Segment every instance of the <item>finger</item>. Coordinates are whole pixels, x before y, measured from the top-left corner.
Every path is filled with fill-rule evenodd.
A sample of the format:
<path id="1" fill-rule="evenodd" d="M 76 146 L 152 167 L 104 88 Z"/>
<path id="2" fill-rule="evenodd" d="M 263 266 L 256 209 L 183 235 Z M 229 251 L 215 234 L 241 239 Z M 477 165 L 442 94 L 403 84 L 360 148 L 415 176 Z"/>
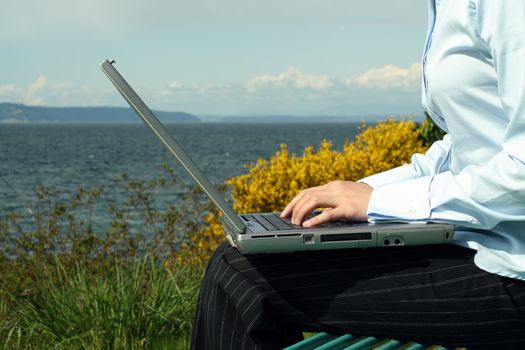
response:
<path id="1" fill-rule="evenodd" d="M 293 212 L 298 202 L 302 200 L 304 196 L 312 191 L 315 191 L 319 186 L 315 187 L 312 187 L 301 191 L 285 208 L 281 213 L 281 217 L 289 217 Z"/>
<path id="2" fill-rule="evenodd" d="M 285 208 L 281 213 L 280 216 L 284 218 L 284 217 L 288 217 L 293 211 L 293 209 L 297 203 L 302 197 L 303 196 L 305 191 L 301 191 L 298 195 L 295 196 L 292 200 Z"/>
<path id="3" fill-rule="evenodd" d="M 306 196 L 296 205 L 294 209 L 292 218 L 292 222 L 297 225 L 301 225 L 305 219 L 307 215 L 311 213 L 315 209 L 324 206 L 318 195 L 313 196 Z"/>
<path id="4" fill-rule="evenodd" d="M 308 189 L 304 191 L 303 190 L 302 197 L 298 198 L 296 202 L 291 210 L 291 222 L 296 225 L 301 225 L 302 221 L 298 221 L 298 216 L 303 210 L 302 208 L 304 207 L 306 203 L 310 201 L 312 196 L 312 189 Z"/>
<path id="5" fill-rule="evenodd" d="M 303 227 L 310 227 L 322 224 L 326 222 L 337 220 L 342 218 L 342 215 L 336 210 L 324 210 L 322 213 L 303 223 Z"/>
<path id="6" fill-rule="evenodd" d="M 329 199 L 334 196 L 326 190 L 326 186 L 321 186 L 312 188 L 305 191 L 304 195 L 300 198 L 293 208 L 292 217 L 291 222 L 297 225 L 301 225 L 307 215 L 317 208 L 333 207 L 333 203 Z"/>

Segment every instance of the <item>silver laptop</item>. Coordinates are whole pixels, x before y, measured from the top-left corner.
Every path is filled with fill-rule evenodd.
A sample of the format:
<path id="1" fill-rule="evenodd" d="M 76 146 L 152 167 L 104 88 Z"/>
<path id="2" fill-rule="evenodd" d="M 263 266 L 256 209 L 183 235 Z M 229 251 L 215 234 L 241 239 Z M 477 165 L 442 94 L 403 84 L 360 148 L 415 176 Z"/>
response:
<path id="1" fill-rule="evenodd" d="M 100 64 L 102 69 L 132 108 L 159 139 L 168 150 L 181 164 L 223 214 L 223 225 L 228 242 L 244 254 L 286 252 L 294 251 L 357 248 L 406 246 L 411 245 L 423 245 L 445 243 L 449 243 L 453 240 L 454 229 L 453 225 L 439 223 L 409 223 L 395 222 L 379 223 L 336 221 L 309 228 L 292 225 L 289 219 L 280 218 L 279 213 L 237 214 L 197 166 L 181 146 L 173 137 L 114 67 L 114 61 L 106 60 Z"/>

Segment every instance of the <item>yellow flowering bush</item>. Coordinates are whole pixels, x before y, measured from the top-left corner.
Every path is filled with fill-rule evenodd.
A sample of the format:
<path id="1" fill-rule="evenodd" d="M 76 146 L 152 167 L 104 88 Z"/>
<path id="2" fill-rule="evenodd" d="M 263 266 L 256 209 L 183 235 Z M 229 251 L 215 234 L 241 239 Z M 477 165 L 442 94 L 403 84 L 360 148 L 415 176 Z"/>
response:
<path id="1" fill-rule="evenodd" d="M 225 181 L 231 188 L 233 200 L 233 208 L 240 213 L 281 211 L 288 202 L 303 189 L 324 184 L 334 180 L 356 180 L 409 162 L 412 154 L 425 152 L 427 148 L 421 134 L 421 130 L 412 119 L 400 120 L 388 119 L 371 126 L 362 125 L 353 142 L 346 142 L 341 152 L 333 150 L 331 141 L 323 140 L 317 150 L 310 146 L 306 147 L 302 156 L 297 156 L 288 152 L 286 144 L 282 144 L 279 150 L 269 160 L 259 159 L 256 164 L 247 166 L 248 172 Z M 190 242 L 187 251 L 192 253 L 181 255 L 186 262 L 203 263 L 207 261 L 210 255 L 225 238 L 220 222 L 220 213 L 214 211 L 205 218 L 207 225 L 190 237 Z"/>
<path id="2" fill-rule="evenodd" d="M 261 159 L 253 166 L 248 167 L 248 173 L 230 179 L 225 182 L 231 186 L 235 210 L 240 213 L 268 211 L 281 211 L 288 202 L 302 189 L 320 185 L 338 179 L 355 181 L 363 177 L 387 170 L 405 163 L 409 162 L 412 154 L 424 152 L 426 149 L 416 123 L 410 119 L 398 121 L 389 119 L 369 127 L 361 127 L 362 131 L 358 134 L 353 142 L 346 142 L 341 152 L 333 151 L 331 141 L 324 140 L 316 151 L 312 146 L 306 147 L 302 156 L 290 155 L 284 143 L 270 160 Z"/>
<path id="3" fill-rule="evenodd" d="M 222 215 L 219 211 L 215 210 L 207 215 L 204 220 L 205 222 L 201 229 L 190 235 L 188 243 L 183 244 L 177 252 L 170 258 L 166 260 L 165 265 L 166 267 L 171 268 L 181 265 L 203 266 L 206 264 L 213 253 L 224 240 L 225 236 L 220 219 Z"/>

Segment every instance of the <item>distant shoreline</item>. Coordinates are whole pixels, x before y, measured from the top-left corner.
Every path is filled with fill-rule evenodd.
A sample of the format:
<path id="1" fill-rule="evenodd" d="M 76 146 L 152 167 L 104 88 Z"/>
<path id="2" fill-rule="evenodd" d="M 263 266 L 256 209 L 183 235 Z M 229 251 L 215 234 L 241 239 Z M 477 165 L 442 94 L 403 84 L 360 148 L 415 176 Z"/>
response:
<path id="1" fill-rule="evenodd" d="M 142 122 L 130 107 L 56 107 L 28 106 L 23 104 L 7 103 L 0 103 L 0 125 L 25 124 L 103 124 L 126 123 L 133 124 Z M 276 114 L 241 116 L 236 115 L 214 116 L 210 115 L 200 116 L 184 112 L 154 111 L 155 115 L 164 123 L 185 123 L 256 124 L 298 124 L 355 123 L 365 122 L 372 123 L 392 117 L 397 119 L 406 118 L 411 115 L 415 121 L 424 121 L 424 116 L 420 114 L 393 115 L 372 113 L 365 114 L 331 115 L 284 115 Z"/>
<path id="2" fill-rule="evenodd" d="M 52 107 L 30 106 L 21 104 L 5 103 L 0 103 L 0 123 L 100 123 L 140 122 L 138 118 L 131 108 L 119 107 Z M 156 116 L 163 122 L 187 123 L 191 122 L 195 123 L 202 122 L 199 118 L 191 114 L 183 112 L 175 112 L 155 111 Z"/>
<path id="3" fill-rule="evenodd" d="M 295 121 L 230 121 L 226 122 L 222 121 L 210 121 L 188 122 L 163 122 L 164 125 L 211 125 L 215 124 L 226 125 L 247 125 L 245 124 L 261 125 L 296 124 L 358 124 L 362 121 L 348 120 L 338 120 L 310 121 L 299 120 Z M 32 122 L 22 121 L 8 121 L 0 120 L 0 126 L 21 126 L 25 125 L 29 126 L 48 125 L 78 125 L 76 126 L 89 125 L 142 125 L 140 120 L 135 121 L 117 122 L 112 121 L 102 122 L 90 122 L 76 121 L 72 122 L 54 121 L 36 121 Z M 361 120 L 367 123 L 375 123 L 377 120 Z"/>

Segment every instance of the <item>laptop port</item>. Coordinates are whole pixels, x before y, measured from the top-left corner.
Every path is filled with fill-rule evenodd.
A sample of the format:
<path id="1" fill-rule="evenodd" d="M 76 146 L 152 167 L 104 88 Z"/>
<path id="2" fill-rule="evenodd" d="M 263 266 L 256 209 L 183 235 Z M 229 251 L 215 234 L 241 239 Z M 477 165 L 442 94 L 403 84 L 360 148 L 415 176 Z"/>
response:
<path id="1" fill-rule="evenodd" d="M 304 234 L 303 237 L 303 243 L 306 244 L 314 244 L 314 235 L 312 234 Z"/>
<path id="2" fill-rule="evenodd" d="M 371 240 L 372 236 L 370 232 L 360 232 L 358 233 L 335 234 L 327 234 L 321 235 L 321 239 L 320 237 L 321 242 L 339 242 L 348 241 L 367 240 Z"/>
<path id="3" fill-rule="evenodd" d="M 397 236 L 388 236 L 383 239 L 383 246 L 402 246 L 404 245 L 404 241 L 403 237 L 399 236 L 395 235 Z"/>
<path id="4" fill-rule="evenodd" d="M 276 236 L 274 235 L 252 235 L 251 237 L 252 239 L 265 238 L 272 238 Z"/>

